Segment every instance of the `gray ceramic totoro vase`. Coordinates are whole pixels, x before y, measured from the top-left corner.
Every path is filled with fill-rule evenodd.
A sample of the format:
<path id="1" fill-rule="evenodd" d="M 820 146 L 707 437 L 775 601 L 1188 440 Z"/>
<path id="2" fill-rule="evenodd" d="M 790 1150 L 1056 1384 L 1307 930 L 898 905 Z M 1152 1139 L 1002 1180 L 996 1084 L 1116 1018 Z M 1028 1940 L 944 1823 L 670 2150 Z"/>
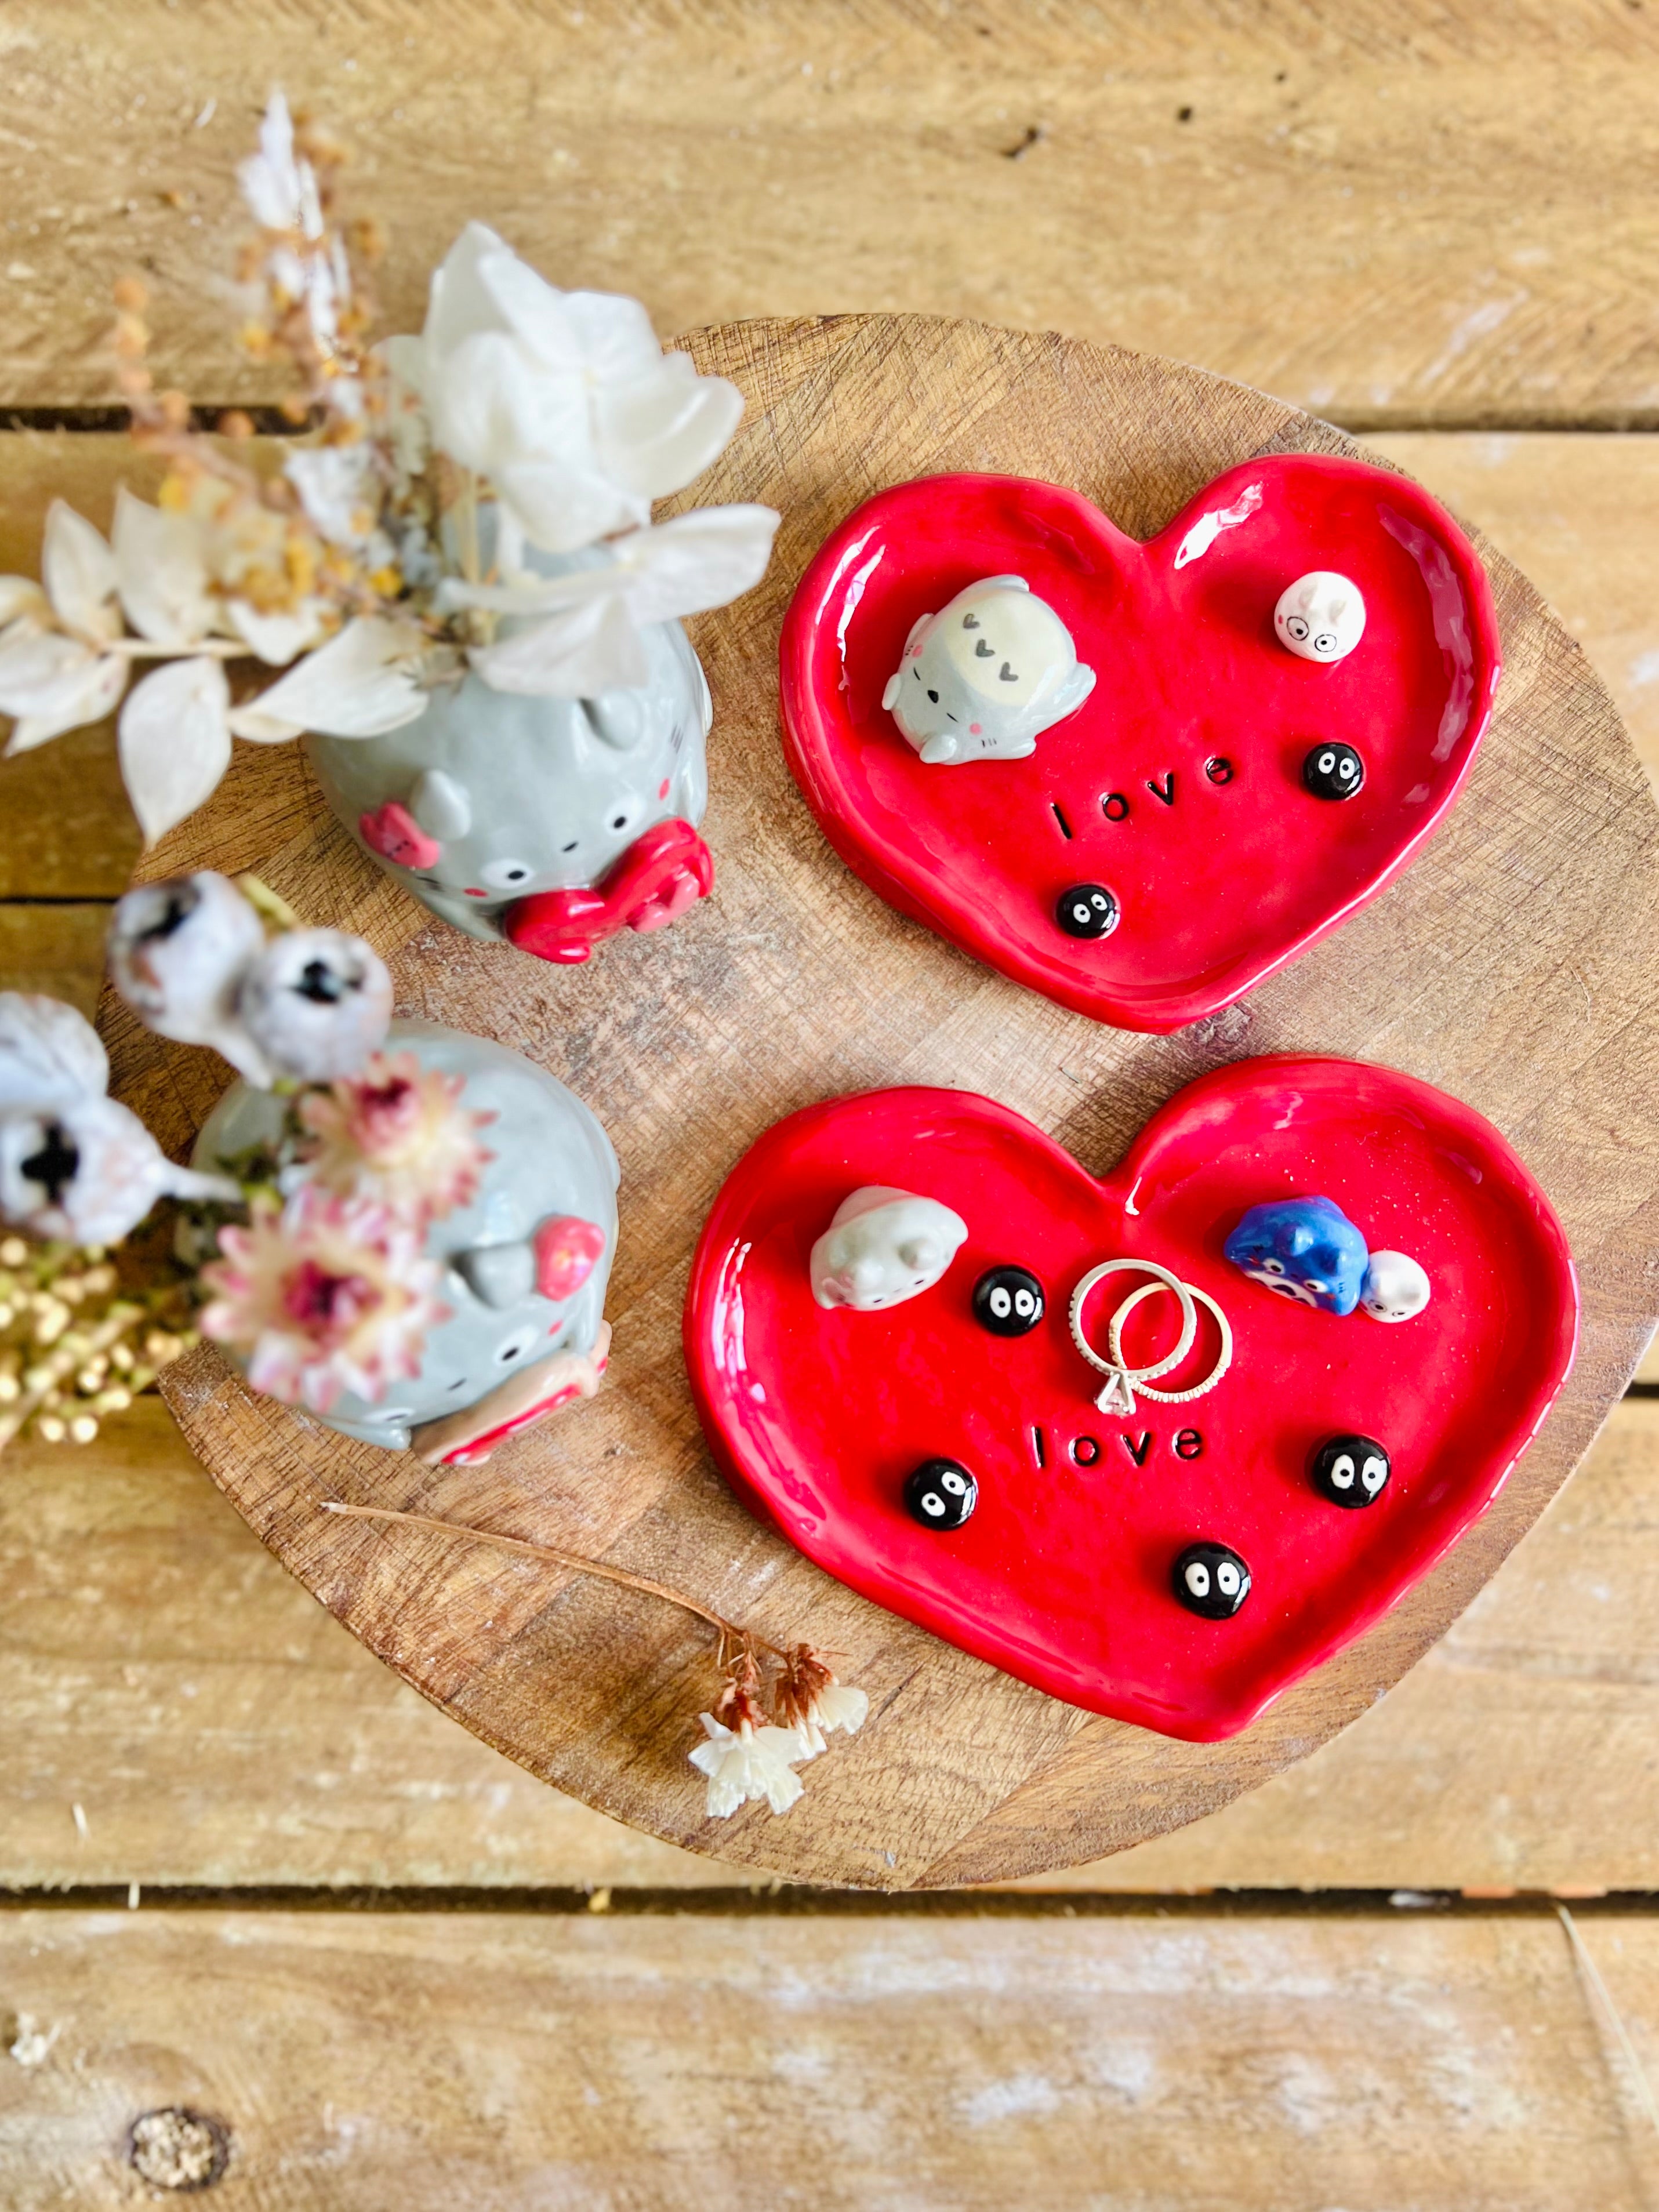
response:
<path id="1" fill-rule="evenodd" d="M 308 735 L 305 746 L 331 808 L 367 854 L 437 915 L 477 938 L 505 938 L 537 956 L 565 963 L 586 959 L 594 943 L 623 927 L 653 929 L 674 918 L 712 886 L 712 862 L 696 830 L 707 805 L 706 737 L 711 717 L 710 696 L 697 659 L 678 622 L 642 629 L 651 672 L 645 685 L 576 700 L 494 691 L 474 674 L 436 690 L 419 719 L 383 736 L 359 739 Z"/>
<path id="2" fill-rule="evenodd" d="M 487 1040 L 425 1023 L 394 1023 L 385 1048 L 414 1053 L 423 1066 L 464 1078 L 461 1106 L 494 1115 L 479 1137 L 490 1154 L 474 1201 L 432 1224 L 424 1249 L 447 1266 L 442 1297 L 452 1316 L 428 1332 L 418 1376 L 392 1382 L 378 1404 L 346 1392 L 322 1419 L 347 1436 L 398 1449 L 412 1448 L 432 1462 L 475 1464 L 508 1434 L 533 1425 L 575 1395 L 591 1395 L 603 1370 L 610 1337 L 602 1310 L 617 1237 L 617 1161 L 607 1135 L 592 1113 L 556 1079 L 520 1055 Z M 222 1164 L 248 1146 L 274 1144 L 283 1130 L 286 1101 L 238 1082 L 220 1103 L 199 1134 L 192 1157 L 199 1167 Z M 588 1224 L 604 1240 L 579 1285 L 564 1297 L 544 1294 L 549 1272 L 538 1230 Z"/>

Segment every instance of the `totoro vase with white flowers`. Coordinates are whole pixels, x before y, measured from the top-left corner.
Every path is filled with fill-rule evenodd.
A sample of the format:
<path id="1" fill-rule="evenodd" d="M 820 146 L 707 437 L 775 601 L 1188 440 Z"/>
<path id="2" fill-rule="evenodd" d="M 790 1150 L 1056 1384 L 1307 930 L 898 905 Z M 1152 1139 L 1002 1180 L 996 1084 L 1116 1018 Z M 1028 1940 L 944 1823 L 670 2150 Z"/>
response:
<path id="1" fill-rule="evenodd" d="M 712 888 L 713 866 L 702 838 L 710 695 L 678 618 L 726 604 L 763 574 L 778 516 L 756 505 L 696 509 L 653 526 L 651 507 L 708 469 L 734 432 L 744 404 L 736 387 L 660 347 L 637 301 L 550 286 L 483 225 L 470 224 L 433 278 L 424 331 L 370 346 L 367 282 L 374 236 L 335 220 L 339 149 L 293 119 L 277 93 L 240 182 L 261 233 L 247 264 L 257 349 L 285 353 L 301 374 L 288 413 L 313 434 L 274 469 L 258 459 L 246 416 L 223 417 L 217 441 L 193 427 L 182 395 L 153 391 L 139 286 L 120 288 L 115 348 L 137 444 L 168 462 L 156 504 L 120 493 L 111 542 L 60 501 L 48 515 L 40 581 L 0 578 L 0 710 L 14 715 L 13 753 L 120 708 L 121 766 L 143 829 L 152 842 L 206 799 L 229 765 L 233 738 L 270 744 L 301 736 L 330 805 L 368 857 L 457 927 L 568 963 L 617 930 L 660 927 Z"/>

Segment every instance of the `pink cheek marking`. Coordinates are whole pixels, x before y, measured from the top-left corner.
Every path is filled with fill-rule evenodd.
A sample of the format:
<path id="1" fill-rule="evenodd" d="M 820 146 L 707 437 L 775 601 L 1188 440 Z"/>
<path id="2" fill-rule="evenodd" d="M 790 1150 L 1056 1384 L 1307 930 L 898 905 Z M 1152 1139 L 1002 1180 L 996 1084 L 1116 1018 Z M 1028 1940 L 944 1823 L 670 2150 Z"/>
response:
<path id="1" fill-rule="evenodd" d="M 670 782 L 668 779 L 665 779 L 659 786 L 658 796 L 659 800 L 665 799 L 668 795 L 670 788 Z"/>
<path id="2" fill-rule="evenodd" d="M 489 895 L 484 890 L 468 887 L 464 895 L 477 898 L 483 898 Z"/>
<path id="3" fill-rule="evenodd" d="M 977 735 L 982 733 L 981 726 L 976 723 L 970 724 L 970 734 Z"/>

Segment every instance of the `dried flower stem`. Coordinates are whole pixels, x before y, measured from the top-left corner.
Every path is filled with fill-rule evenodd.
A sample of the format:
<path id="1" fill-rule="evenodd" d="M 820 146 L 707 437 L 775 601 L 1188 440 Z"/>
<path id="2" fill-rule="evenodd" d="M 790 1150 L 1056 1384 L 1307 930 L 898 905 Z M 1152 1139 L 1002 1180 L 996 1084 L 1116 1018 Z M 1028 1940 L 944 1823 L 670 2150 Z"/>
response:
<path id="1" fill-rule="evenodd" d="M 409 1511 L 357 1505 L 325 1500 L 324 1510 L 346 1517 L 397 1522 L 470 1538 L 543 1559 L 635 1591 L 656 1596 L 702 1619 L 719 1632 L 723 1646 L 729 1641 L 746 1650 L 758 1650 L 787 1662 L 790 1653 L 730 1621 L 676 1589 L 627 1570 L 548 1546 L 475 1527 Z"/>

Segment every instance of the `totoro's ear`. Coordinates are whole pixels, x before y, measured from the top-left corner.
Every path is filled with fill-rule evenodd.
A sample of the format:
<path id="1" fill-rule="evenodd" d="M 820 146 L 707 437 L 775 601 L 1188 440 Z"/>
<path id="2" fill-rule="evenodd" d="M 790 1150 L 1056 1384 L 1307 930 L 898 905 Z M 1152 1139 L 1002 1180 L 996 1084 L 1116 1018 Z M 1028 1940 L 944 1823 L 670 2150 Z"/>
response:
<path id="1" fill-rule="evenodd" d="M 465 836 L 471 826 L 471 797 L 464 786 L 441 770 L 429 769 L 418 778 L 410 796 L 410 810 L 416 823 L 431 836 L 442 842 Z"/>
<path id="2" fill-rule="evenodd" d="M 902 688 L 902 673 L 896 673 L 888 681 L 882 696 L 881 705 L 884 711 L 890 712 L 896 704 Z"/>
<path id="3" fill-rule="evenodd" d="M 585 1283 L 605 1249 L 605 1232 L 597 1225 L 576 1217 L 563 1216 L 549 1218 L 541 1223 L 533 1234 L 534 1286 L 543 1297 L 558 1303 L 568 1298 Z"/>
<path id="4" fill-rule="evenodd" d="M 905 655 L 908 655 L 933 617 L 932 612 L 924 612 L 916 618 L 907 635 L 904 649 Z"/>
<path id="5" fill-rule="evenodd" d="M 927 1272 L 938 1267 L 943 1256 L 941 1249 L 935 1240 L 926 1237 L 914 1237 L 898 1246 L 898 1256 L 906 1267 L 918 1272 Z"/>
<path id="6" fill-rule="evenodd" d="M 646 690 L 613 690 L 580 702 L 581 708 L 598 738 L 614 750 L 625 752 L 634 750 L 647 735 L 652 718 L 650 696 Z"/>
<path id="7" fill-rule="evenodd" d="M 855 1260 L 848 1272 L 852 1285 L 856 1292 L 867 1293 L 879 1288 L 883 1283 L 885 1271 L 880 1261 L 873 1257 L 864 1257 Z"/>
<path id="8" fill-rule="evenodd" d="M 1092 692 L 1097 682 L 1096 671 L 1079 661 L 1068 673 L 1056 697 L 1055 705 L 1066 712 L 1074 711 Z"/>
<path id="9" fill-rule="evenodd" d="M 1299 1257 L 1305 1255 L 1312 1247 L 1316 1240 L 1316 1233 L 1313 1228 L 1305 1222 L 1297 1222 L 1292 1228 L 1288 1249 L 1291 1256 Z"/>
<path id="10" fill-rule="evenodd" d="M 977 587 L 981 589 L 996 588 L 1006 589 L 1029 592 L 1030 588 L 1027 580 L 1018 574 L 1004 574 L 981 580 Z"/>
<path id="11" fill-rule="evenodd" d="M 454 1255 L 451 1262 L 481 1303 L 496 1310 L 512 1307 L 531 1295 L 537 1285 L 536 1255 L 528 1241 L 475 1247 Z"/>

